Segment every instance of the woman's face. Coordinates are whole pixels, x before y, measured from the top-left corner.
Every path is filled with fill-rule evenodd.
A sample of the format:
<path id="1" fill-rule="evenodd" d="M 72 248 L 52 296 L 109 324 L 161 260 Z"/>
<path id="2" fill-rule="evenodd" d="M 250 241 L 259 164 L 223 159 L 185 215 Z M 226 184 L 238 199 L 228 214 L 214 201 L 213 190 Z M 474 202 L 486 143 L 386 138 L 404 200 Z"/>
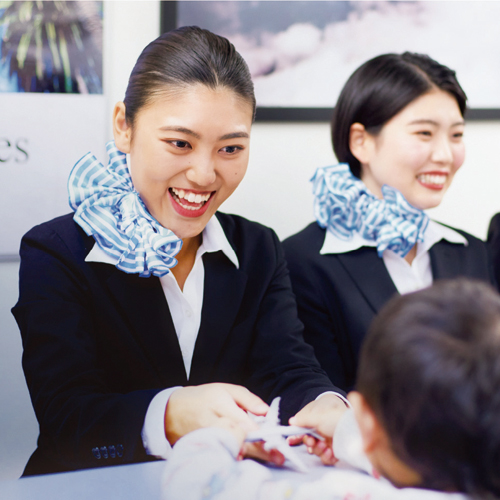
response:
<path id="1" fill-rule="evenodd" d="M 136 117 L 133 130 L 121 121 L 121 131 L 117 134 L 115 129 L 115 140 L 119 149 L 130 154 L 130 166 L 133 183 L 152 216 L 182 239 L 194 237 L 201 233 L 209 220 L 223 202 L 231 195 L 245 175 L 249 157 L 249 145 L 253 111 L 251 104 L 244 101 L 231 90 L 225 88 L 211 89 L 201 84 L 196 84 L 166 96 L 160 97 L 140 110 Z"/>
<path id="2" fill-rule="evenodd" d="M 379 134 L 373 136 L 367 133 L 365 155 L 362 162 L 361 178 L 372 193 L 382 199 L 381 187 L 386 184 L 399 190 L 410 204 L 421 209 L 431 208 L 439 205 L 455 174 L 463 163 L 465 155 L 465 149 L 463 141 L 464 121 L 455 98 L 450 94 L 441 90 L 435 89 L 414 100 L 384 125 Z"/>

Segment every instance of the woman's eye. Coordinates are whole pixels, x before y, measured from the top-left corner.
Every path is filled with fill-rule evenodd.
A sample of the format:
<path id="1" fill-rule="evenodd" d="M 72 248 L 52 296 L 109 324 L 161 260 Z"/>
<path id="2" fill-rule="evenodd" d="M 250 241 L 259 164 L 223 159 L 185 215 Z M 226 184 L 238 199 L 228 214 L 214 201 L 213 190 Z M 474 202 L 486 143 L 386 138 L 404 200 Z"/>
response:
<path id="1" fill-rule="evenodd" d="M 225 153 L 230 154 L 234 154 L 243 149 L 242 147 L 238 146 L 227 146 L 220 149 Z"/>
<path id="2" fill-rule="evenodd" d="M 462 139 L 463 137 L 463 132 L 457 132 L 453 134 L 453 138 L 456 139 Z"/>
<path id="3" fill-rule="evenodd" d="M 432 134 L 431 131 L 425 130 L 421 130 L 423 131 L 418 131 L 417 134 L 425 137 L 431 137 Z"/>
<path id="4" fill-rule="evenodd" d="M 179 149 L 190 149 L 191 146 L 190 145 L 187 141 L 176 140 L 172 141 L 167 141 L 174 146 Z"/>

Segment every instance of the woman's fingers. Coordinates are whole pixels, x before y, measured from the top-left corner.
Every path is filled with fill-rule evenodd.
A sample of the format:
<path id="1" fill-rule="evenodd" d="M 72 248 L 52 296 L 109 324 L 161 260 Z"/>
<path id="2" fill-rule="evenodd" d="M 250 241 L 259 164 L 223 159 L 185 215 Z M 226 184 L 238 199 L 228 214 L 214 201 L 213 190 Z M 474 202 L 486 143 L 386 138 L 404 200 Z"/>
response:
<path id="1" fill-rule="evenodd" d="M 177 389 L 170 397 L 165 412 L 165 434 L 171 445 L 187 433 L 199 428 L 217 425 L 218 419 L 223 418 L 228 419 L 248 431 L 257 429 L 257 425 L 247 414 L 245 410 L 261 415 L 267 412 L 268 406 L 259 398 L 243 387 L 229 384 L 214 383 Z"/>
<path id="2" fill-rule="evenodd" d="M 277 450 L 265 450 L 263 442 L 253 443 L 246 443 L 244 440 L 247 432 L 258 429 L 257 425 L 246 412 L 249 411 L 257 415 L 265 415 L 269 408 L 262 400 L 243 387 L 229 384 L 221 384 L 217 383 L 198 386 L 181 388 L 171 394 L 165 413 L 165 430 L 167 438 L 172 445 L 182 436 L 198 428 L 211 426 L 224 428 L 233 434 L 241 445 L 240 457 L 249 457 L 282 466 L 286 458 Z"/>
<path id="3" fill-rule="evenodd" d="M 260 398 L 244 387 L 230 384 L 217 384 L 224 387 L 229 393 L 239 407 L 256 415 L 265 415 L 269 409 L 269 406 Z"/>
<path id="4" fill-rule="evenodd" d="M 245 395 L 241 395 L 234 388 L 238 386 L 228 386 L 224 385 L 218 389 L 217 392 L 214 392 L 212 401 L 214 406 L 213 405 L 214 416 L 228 418 L 239 425 L 248 432 L 253 430 L 257 430 L 258 428 L 257 424 L 250 418 L 245 409 L 240 403 L 244 404 L 246 402 Z"/>
<path id="5" fill-rule="evenodd" d="M 293 417 L 289 420 L 289 424 L 312 428 L 317 432 L 327 439 L 332 439 L 334 431 L 338 421 L 347 408 L 346 404 L 337 396 L 333 394 L 326 394 L 318 399 L 309 403 Z"/>

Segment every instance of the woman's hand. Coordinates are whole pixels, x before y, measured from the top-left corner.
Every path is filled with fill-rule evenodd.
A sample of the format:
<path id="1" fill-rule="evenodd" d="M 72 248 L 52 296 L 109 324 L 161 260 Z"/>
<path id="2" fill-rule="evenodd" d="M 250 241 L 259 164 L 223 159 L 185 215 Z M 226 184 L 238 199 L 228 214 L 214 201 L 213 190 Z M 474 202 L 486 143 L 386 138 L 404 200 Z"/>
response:
<path id="1" fill-rule="evenodd" d="M 347 407 L 343 400 L 333 394 L 325 394 L 318 399 L 309 403 L 293 417 L 289 421 L 290 425 L 295 425 L 305 427 L 312 428 L 326 439 L 323 441 L 307 435 L 289 439 L 290 444 L 297 444 L 302 442 L 307 446 L 309 453 L 313 453 L 321 458 L 322 462 L 326 465 L 334 465 L 337 461 L 334 455 L 332 446 L 333 436 L 337 423 Z"/>
<path id="2" fill-rule="evenodd" d="M 284 461 L 283 455 L 275 450 L 268 451 L 264 450 L 262 443 L 245 443 L 244 439 L 247 433 L 258 428 L 257 424 L 248 416 L 247 411 L 262 416 L 266 414 L 269 408 L 265 402 L 242 386 L 220 383 L 213 383 L 181 388 L 171 394 L 165 413 L 165 433 L 168 441 L 173 446 L 177 440 L 189 432 L 204 427 L 223 427 L 232 433 L 241 445 L 240 458 L 248 457 L 271 462 L 278 465 L 282 465 Z"/>

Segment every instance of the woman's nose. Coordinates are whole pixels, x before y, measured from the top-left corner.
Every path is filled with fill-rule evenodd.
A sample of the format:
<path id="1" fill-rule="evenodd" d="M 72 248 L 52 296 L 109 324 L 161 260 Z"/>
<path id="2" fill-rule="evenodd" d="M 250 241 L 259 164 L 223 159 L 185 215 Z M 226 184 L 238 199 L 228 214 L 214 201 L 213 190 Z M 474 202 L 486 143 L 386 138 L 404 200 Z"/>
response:
<path id="1" fill-rule="evenodd" d="M 203 158 L 198 158 L 190 165 L 187 171 L 186 176 L 189 181 L 198 186 L 203 187 L 208 187 L 215 181 L 216 177 L 215 165 L 213 161 L 209 159 Z"/>
<path id="2" fill-rule="evenodd" d="M 449 163 L 453 161 L 453 153 L 452 146 L 450 141 L 448 137 L 443 137 L 437 139 L 434 145 L 432 156 L 432 160 L 438 163 Z"/>

